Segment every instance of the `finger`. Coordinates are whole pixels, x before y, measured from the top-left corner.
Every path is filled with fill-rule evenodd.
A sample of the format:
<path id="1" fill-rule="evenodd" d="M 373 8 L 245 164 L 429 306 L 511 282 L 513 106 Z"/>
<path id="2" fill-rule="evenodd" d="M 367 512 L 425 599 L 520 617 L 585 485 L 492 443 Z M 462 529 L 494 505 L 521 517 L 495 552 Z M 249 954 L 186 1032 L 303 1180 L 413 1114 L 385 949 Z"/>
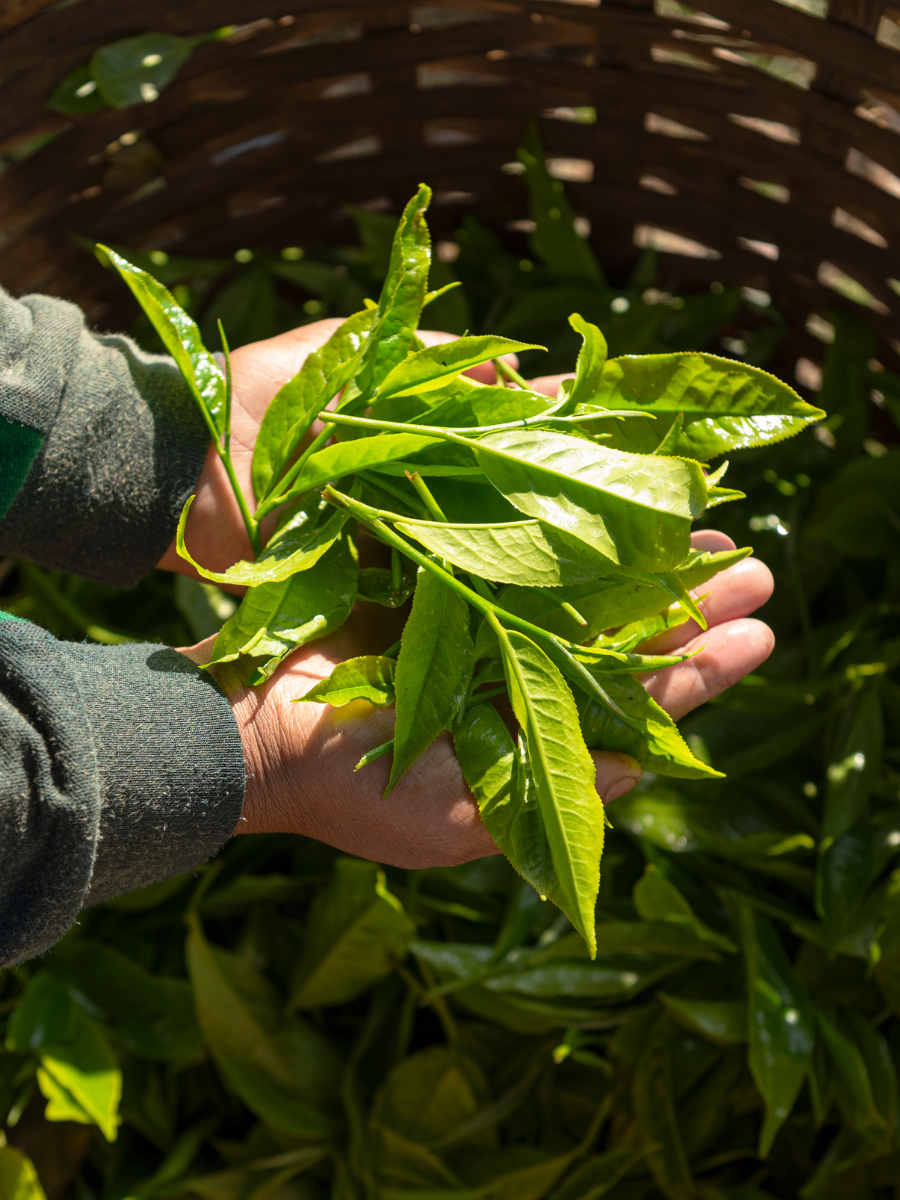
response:
<path id="1" fill-rule="evenodd" d="M 552 398 L 556 398 L 561 384 L 564 380 L 576 378 L 573 373 L 567 373 L 565 374 L 554 375 L 539 377 L 528 381 L 529 385 L 532 390 L 546 395 Z"/>
<path id="2" fill-rule="evenodd" d="M 596 788 L 605 804 L 610 803 L 627 793 L 641 780 L 641 769 L 638 763 L 628 755 L 615 752 L 592 752 L 596 771 Z"/>
<path id="3" fill-rule="evenodd" d="M 482 384 L 493 385 L 498 382 L 497 374 L 492 362 L 484 362 L 464 372 L 464 374 Z M 418 330 L 417 335 L 426 347 L 437 345 L 456 340 L 458 335 L 450 334 L 445 332 L 429 330 Z M 502 356 L 503 361 L 509 364 L 514 370 L 518 370 L 518 357 L 514 353 Z"/>
<path id="4" fill-rule="evenodd" d="M 767 660 L 775 645 L 774 633 L 763 622 L 753 619 L 737 619 L 722 623 L 706 633 L 702 633 L 686 646 L 686 650 L 703 648 L 697 656 L 683 663 L 640 678 L 649 693 L 675 721 L 732 686 Z"/>
<path id="5" fill-rule="evenodd" d="M 691 543 L 692 549 L 710 553 L 717 553 L 735 549 L 736 545 L 730 537 L 720 531 L 709 529 L 707 530 L 697 530 L 691 534 Z"/>
<path id="6" fill-rule="evenodd" d="M 774 588 L 774 580 L 768 567 L 757 559 L 749 558 L 735 564 L 692 592 L 706 618 L 710 629 L 730 621 L 749 616 L 768 601 Z M 681 653 L 686 644 L 703 632 L 694 620 L 649 640 L 640 647 L 641 653 Z"/>

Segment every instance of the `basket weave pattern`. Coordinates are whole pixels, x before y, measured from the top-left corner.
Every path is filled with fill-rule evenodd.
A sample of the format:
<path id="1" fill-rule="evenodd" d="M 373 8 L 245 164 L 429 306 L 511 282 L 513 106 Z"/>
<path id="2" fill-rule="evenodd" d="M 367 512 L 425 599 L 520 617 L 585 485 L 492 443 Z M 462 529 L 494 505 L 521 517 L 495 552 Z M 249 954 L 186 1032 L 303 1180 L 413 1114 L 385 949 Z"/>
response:
<path id="1" fill-rule="evenodd" d="M 635 243 L 662 247 L 664 267 L 682 283 L 733 282 L 770 293 L 796 330 L 791 352 L 804 353 L 806 315 L 844 301 L 829 285 L 853 279 L 869 293 L 867 313 L 895 358 L 899 298 L 888 282 L 900 274 L 900 14 L 887 0 L 818 0 L 827 17 L 810 13 L 817 0 L 704 0 L 702 15 L 665 0 L 442 0 L 439 6 L 383 3 L 378 0 L 281 0 L 281 7 L 255 0 L 83 1 L 52 9 L 46 0 L 8 0 L 0 9 L 0 155 L 11 155 L 38 135 L 57 133 L 56 140 L 0 175 L 0 282 L 16 293 L 39 289 L 78 299 L 95 321 L 105 317 L 113 284 L 70 235 L 194 255 L 227 255 L 235 250 L 352 238 L 339 204 L 346 201 L 399 208 L 422 179 L 436 189 L 432 226 L 446 236 L 467 207 L 515 239 L 527 216 L 524 190 L 511 167 L 527 118 L 538 115 L 551 166 L 589 226 L 601 260 L 614 271 L 634 260 Z M 153 103 L 74 118 L 47 110 L 46 100 L 62 77 L 104 44 L 151 30 L 193 35 L 230 23 L 240 26 L 230 38 L 198 48 L 173 84 Z M 589 105 L 598 115 L 593 124 L 577 119 Z"/>

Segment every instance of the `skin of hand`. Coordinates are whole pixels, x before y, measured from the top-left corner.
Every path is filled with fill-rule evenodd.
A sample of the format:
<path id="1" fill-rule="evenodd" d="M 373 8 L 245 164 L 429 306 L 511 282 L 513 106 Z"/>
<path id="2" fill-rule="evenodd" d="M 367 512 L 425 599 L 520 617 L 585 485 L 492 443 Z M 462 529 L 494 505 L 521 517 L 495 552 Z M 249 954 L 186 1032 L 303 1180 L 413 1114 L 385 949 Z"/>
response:
<path id="1" fill-rule="evenodd" d="M 393 737 L 394 713 L 359 702 L 337 709 L 314 703 L 293 703 L 348 657 L 381 652 L 399 636 L 398 615 L 373 605 L 358 605 L 349 622 L 335 634 L 296 651 L 268 683 L 257 689 L 245 688 L 231 664 L 213 669 L 232 705 L 242 735 L 248 779 L 243 811 L 235 833 L 288 832 L 309 836 L 355 855 L 406 868 L 453 865 L 497 852 L 465 783 L 448 734 L 440 736 L 384 799 L 391 761 L 388 755 L 355 772 L 360 756 Z M 703 648 L 694 659 L 643 678 L 648 691 L 676 720 L 722 691 L 767 660 L 775 641 L 769 628 L 749 616 L 769 599 L 774 581 L 763 563 L 748 558 L 705 584 L 701 604 L 710 626 L 704 633 L 693 622 L 660 636 L 646 648 L 662 654 Z M 253 448 L 259 424 L 271 398 L 341 323 L 328 319 L 238 350 L 232 356 L 234 383 L 232 453 L 237 477 L 249 496 Z M 193 556 L 211 569 L 222 570 L 252 552 L 222 465 L 211 447 L 198 484 L 187 533 Z M 628 792 L 640 779 L 640 766 L 627 755 L 594 751 L 598 792 L 607 803 Z M 693 534 L 694 547 L 712 551 L 734 548 L 730 538 L 712 530 Z M 192 575 L 194 570 L 178 557 L 173 543 L 158 566 Z M 209 662 L 214 637 L 182 652 L 199 664 Z M 555 397 L 562 375 L 532 380 L 531 387 Z M 484 382 L 494 382 L 493 368 L 488 364 L 469 373 Z M 429 345 L 450 339 L 452 335 L 419 333 Z"/>

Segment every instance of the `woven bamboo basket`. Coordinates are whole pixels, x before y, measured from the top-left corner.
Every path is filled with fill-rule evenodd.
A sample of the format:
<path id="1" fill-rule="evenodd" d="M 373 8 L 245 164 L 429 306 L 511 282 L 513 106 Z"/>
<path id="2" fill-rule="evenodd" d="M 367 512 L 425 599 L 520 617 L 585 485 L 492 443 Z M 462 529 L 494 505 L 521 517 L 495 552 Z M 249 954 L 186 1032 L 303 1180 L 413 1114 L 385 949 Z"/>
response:
<path id="1" fill-rule="evenodd" d="M 96 324 L 113 329 L 128 319 L 121 290 L 72 236 L 188 255 L 228 255 L 238 247 L 265 248 L 354 239 L 342 202 L 399 210 L 421 179 L 436 189 L 431 227 L 448 236 L 468 208 L 515 244 L 528 224 L 525 192 L 510 165 L 529 118 L 538 118 L 553 173 L 562 179 L 607 271 L 625 273 L 642 245 L 661 248 L 661 270 L 686 288 L 732 282 L 770 294 L 794 330 L 778 363 L 782 371 L 805 355 L 821 359 L 822 345 L 807 333 L 809 316 L 839 304 L 864 312 L 882 338 L 885 363 L 898 367 L 900 264 L 900 9 L 886 0 L 705 0 L 702 14 L 665 0 L 447 0 L 435 6 L 372 0 L 129 0 L 5 0 L 0 7 L 0 282 L 16 294 L 38 290 L 74 298 Z M 229 23 L 238 26 L 229 37 L 199 47 L 171 85 L 150 103 L 74 116 L 48 110 L 47 100 L 62 77 L 103 45 L 152 30 L 194 36 Z"/>

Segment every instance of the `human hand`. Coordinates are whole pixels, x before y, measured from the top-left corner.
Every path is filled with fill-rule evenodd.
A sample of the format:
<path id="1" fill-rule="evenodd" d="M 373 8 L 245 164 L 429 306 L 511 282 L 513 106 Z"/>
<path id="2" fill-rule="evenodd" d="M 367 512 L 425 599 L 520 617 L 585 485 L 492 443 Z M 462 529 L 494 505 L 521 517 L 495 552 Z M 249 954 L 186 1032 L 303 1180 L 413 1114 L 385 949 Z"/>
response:
<path id="1" fill-rule="evenodd" d="M 343 318 L 331 318 L 312 323 L 275 337 L 239 348 L 231 354 L 233 386 L 231 453 L 237 479 L 253 510 L 251 475 L 253 452 L 260 425 L 270 402 L 283 385 L 299 371 L 308 355 L 321 347 L 342 323 Z M 223 571 L 236 562 L 254 557 L 245 526 L 222 462 L 211 444 L 198 481 L 186 531 L 186 539 L 194 559 L 210 570 Z M 174 540 L 158 564 L 158 568 L 200 578 L 192 566 L 179 556 Z M 466 373 L 481 382 L 495 383 L 495 371 L 489 362 Z M 420 330 L 417 335 L 426 345 L 452 340 L 456 335 Z M 515 356 L 510 356 L 511 364 L 516 365 Z M 263 522 L 264 539 L 268 529 Z M 269 521 L 270 528 L 274 523 L 274 515 Z"/>
<path id="2" fill-rule="evenodd" d="M 289 832 L 310 836 L 354 855 L 406 868 L 453 865 L 497 852 L 466 786 L 448 734 L 439 737 L 384 799 L 390 768 L 388 755 L 354 773 L 360 756 L 392 738 L 395 713 L 359 702 L 337 709 L 318 704 L 291 704 L 348 657 L 382 652 L 399 634 L 400 614 L 360 604 L 349 622 L 334 635 L 297 650 L 269 682 L 256 690 L 243 687 L 233 666 L 217 667 L 216 677 L 231 701 L 244 743 L 248 777 L 243 815 L 235 832 Z M 765 624 L 749 617 L 772 594 L 772 576 L 763 563 L 750 558 L 726 570 L 703 587 L 702 606 L 710 624 L 706 633 L 689 623 L 654 640 L 654 651 L 670 653 L 705 647 L 694 659 L 646 677 L 643 682 L 657 701 L 677 719 L 722 691 L 766 660 L 775 639 Z M 626 793 L 641 778 L 638 764 L 624 754 L 594 751 L 598 793 L 608 802 Z M 693 535 L 693 546 L 705 550 L 733 549 L 733 543 L 722 533 L 703 531 Z M 196 662 L 208 662 L 212 639 L 185 652 Z"/>

